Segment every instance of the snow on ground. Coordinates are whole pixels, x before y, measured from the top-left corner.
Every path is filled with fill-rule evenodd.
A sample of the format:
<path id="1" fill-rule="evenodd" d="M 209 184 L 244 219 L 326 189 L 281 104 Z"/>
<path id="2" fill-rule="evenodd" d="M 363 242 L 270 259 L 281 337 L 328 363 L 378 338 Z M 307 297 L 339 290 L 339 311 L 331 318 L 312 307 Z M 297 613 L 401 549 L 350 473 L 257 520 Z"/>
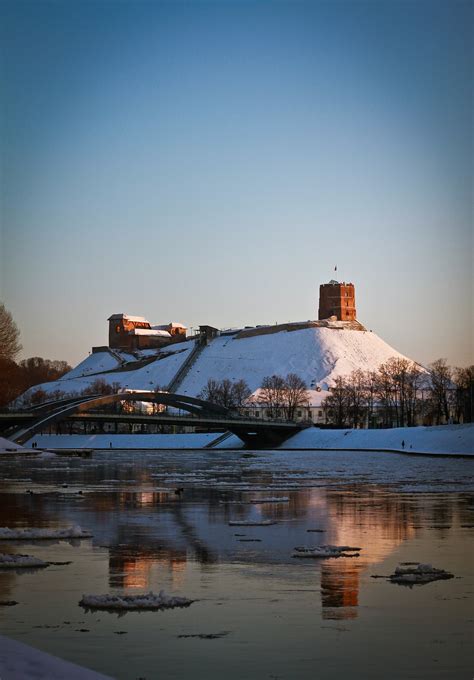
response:
<path id="1" fill-rule="evenodd" d="M 321 398 L 316 388 L 324 390 L 339 376 L 348 374 L 356 369 L 375 370 L 392 356 L 403 357 L 373 332 L 334 328 L 312 327 L 238 339 L 231 335 L 222 335 L 214 339 L 198 356 L 179 388 L 179 393 L 197 396 L 205 386 L 209 378 L 237 380 L 244 379 L 253 392 L 259 388 L 264 377 L 276 374 L 285 376 L 292 371 L 304 379 L 311 390 L 314 403 L 318 404 Z M 40 387 L 47 392 L 58 390 L 70 392 L 80 392 L 101 376 L 108 384 L 119 383 L 123 388 L 136 389 L 153 389 L 157 386 L 166 387 L 174 377 L 194 346 L 194 341 L 191 340 L 164 348 L 156 357 L 171 352 L 172 354 L 135 370 L 97 373 L 101 366 L 114 368 L 119 362 L 108 352 L 101 352 L 90 355 L 74 369 L 57 381 L 30 388 L 27 395 Z"/>
<path id="2" fill-rule="evenodd" d="M 203 448 L 212 441 L 220 437 L 222 433 L 191 433 L 187 434 L 122 434 L 115 435 L 103 434 L 79 435 L 35 435 L 29 443 L 37 442 L 39 448 L 58 449 L 111 449 L 165 449 L 188 448 Z M 243 443 L 238 439 L 239 445 Z"/>
<path id="3" fill-rule="evenodd" d="M 474 455 L 474 424 L 425 427 L 366 430 L 332 430 L 313 427 L 302 430 L 284 442 L 279 448 L 284 449 L 387 450 L 410 453 Z M 190 433 L 188 434 L 139 434 L 51 435 L 35 435 L 27 444 L 36 442 L 39 448 L 56 449 L 78 449 L 82 448 L 103 449 L 173 449 L 202 448 L 221 437 L 221 433 Z M 231 435 L 216 445 L 215 449 L 238 449 L 243 447 L 243 442 L 235 435 Z M 34 453 L 39 449 L 25 450 Z"/>
<path id="4" fill-rule="evenodd" d="M 348 449 L 371 450 L 390 450 L 408 453 L 448 454 L 474 455 L 474 423 L 464 425 L 448 425 L 428 427 L 401 428 L 368 430 L 333 430 L 310 428 L 301 431 L 286 441 L 280 448 L 289 449 L 330 449 L 341 450 Z"/>
<path id="5" fill-rule="evenodd" d="M 135 370 L 85 375 L 70 378 L 71 374 L 75 375 L 76 369 L 64 376 L 59 380 L 34 386 L 25 392 L 22 397 L 26 397 L 40 388 L 49 394 L 58 390 L 67 393 L 79 393 L 88 387 L 99 378 L 110 385 L 118 383 L 122 388 L 152 390 L 158 387 L 166 387 L 170 382 L 186 359 L 192 347 L 192 343 L 178 343 L 172 354 Z M 92 355 L 78 366 L 83 365 L 97 355 Z M 185 347 L 178 347 L 178 344 L 185 344 Z"/>
<path id="6" fill-rule="evenodd" d="M 341 330 L 316 327 L 294 331 L 283 331 L 270 335 L 256 336 L 238 339 L 233 336 L 221 336 L 215 339 L 201 353 L 180 387 L 179 393 L 195 396 L 203 389 L 209 378 L 237 380 L 244 379 L 253 392 L 260 386 L 264 377 L 276 374 L 284 376 L 291 372 L 295 373 L 305 380 L 309 388 L 319 387 L 324 390 L 339 376 L 348 374 L 356 369 L 376 370 L 380 364 L 395 356 L 399 357 L 403 356 L 375 334 L 369 331 Z"/>
<path id="7" fill-rule="evenodd" d="M 103 372 L 112 370 L 120 366 L 119 360 L 109 352 L 105 351 L 90 354 L 90 355 L 68 373 L 60 378 L 60 381 L 73 379 L 79 377 L 86 376 L 90 374 Z"/>
<path id="8" fill-rule="evenodd" d="M 92 537 L 91 533 L 77 525 L 71 527 L 62 529 L 36 528 L 12 529 L 7 527 L 0 527 L 0 540 L 52 540 L 86 538 Z"/>
<path id="9" fill-rule="evenodd" d="M 20 446 L 13 442 L 2 437 L 0 437 L 0 455 L 3 454 L 22 453 L 33 454 L 37 452 L 35 450 Z"/>
<path id="10" fill-rule="evenodd" d="M 240 438 L 233 434 L 230 434 L 230 436 L 221 442 L 217 444 L 212 448 L 219 449 L 240 449 L 245 445 Z"/>
<path id="11" fill-rule="evenodd" d="M 0 677 L 5 680 L 25 680 L 33 678 L 39 680 L 113 680 L 109 677 L 71 663 L 4 636 L 0 636 Z"/>
<path id="12" fill-rule="evenodd" d="M 157 596 L 152 592 L 136 595 L 114 595 L 110 594 L 102 595 L 83 595 L 79 605 L 87 609 L 116 610 L 155 610 L 178 607 L 186 607 L 192 604 L 193 600 L 183 597 L 173 596 L 167 595 L 162 589 Z"/>

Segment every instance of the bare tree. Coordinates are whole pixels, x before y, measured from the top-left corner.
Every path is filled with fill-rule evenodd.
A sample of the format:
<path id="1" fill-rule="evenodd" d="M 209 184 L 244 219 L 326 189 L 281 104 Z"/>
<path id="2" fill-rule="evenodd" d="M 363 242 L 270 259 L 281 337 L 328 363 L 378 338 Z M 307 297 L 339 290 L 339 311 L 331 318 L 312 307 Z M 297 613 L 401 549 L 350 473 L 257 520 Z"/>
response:
<path id="1" fill-rule="evenodd" d="M 215 403 L 220 403 L 220 384 L 218 380 L 211 378 L 209 378 L 205 386 L 198 395 L 198 398 Z"/>
<path id="2" fill-rule="evenodd" d="M 294 420 L 297 407 L 307 406 L 309 400 L 309 396 L 307 386 L 304 380 L 294 373 L 291 373 L 286 376 L 284 391 L 284 408 L 285 414 L 288 420 Z"/>
<path id="3" fill-rule="evenodd" d="M 277 417 L 283 409 L 285 405 L 285 381 L 283 377 L 278 375 L 274 375 L 265 377 L 262 382 L 258 397 L 258 402 L 267 407 L 270 417 Z"/>
<path id="4" fill-rule="evenodd" d="M 348 408 L 349 400 L 347 383 L 343 376 L 338 376 L 330 389 L 330 394 L 324 400 L 322 404 L 324 410 L 326 414 L 326 420 L 337 427 L 342 428 L 346 426 L 348 422 Z"/>
<path id="5" fill-rule="evenodd" d="M 89 395 L 93 396 L 98 395 L 110 395 L 116 393 L 120 387 L 119 383 L 108 384 L 104 378 L 97 378 L 86 388 L 82 391 L 82 395 L 88 396 Z"/>
<path id="6" fill-rule="evenodd" d="M 251 395 L 251 391 L 246 382 L 242 379 L 234 382 L 228 379 L 224 379 L 220 381 L 211 378 L 207 382 L 205 387 L 201 391 L 197 397 L 220 405 L 230 409 L 237 409 L 243 406 Z"/>
<path id="7" fill-rule="evenodd" d="M 352 427 L 357 428 L 361 427 L 365 422 L 367 411 L 366 377 L 361 370 L 356 370 L 351 373 L 346 382 L 348 415 L 349 421 Z"/>
<path id="8" fill-rule="evenodd" d="M 242 379 L 241 379 L 233 383 L 233 400 L 236 408 L 241 408 L 246 405 L 252 393 L 247 383 Z"/>
<path id="9" fill-rule="evenodd" d="M 16 399 L 20 393 L 24 391 L 22 371 L 16 363 L 11 360 L 0 356 L 0 408 L 5 407 Z"/>
<path id="10" fill-rule="evenodd" d="M 39 357 L 31 357 L 20 362 L 19 365 L 22 370 L 24 388 L 26 388 L 43 383 L 57 380 L 66 373 L 70 371 L 71 367 L 66 361 L 50 360 Z"/>
<path id="11" fill-rule="evenodd" d="M 437 425 L 448 422 L 449 418 L 449 391 L 452 386 L 453 371 L 447 364 L 446 359 L 438 359 L 429 365 L 430 379 L 431 386 L 430 395 L 432 414 Z"/>
<path id="12" fill-rule="evenodd" d="M 365 388 L 366 400 L 367 418 L 368 428 L 375 426 L 376 414 L 376 400 L 377 378 L 377 373 L 374 371 L 368 371 L 365 375 Z"/>
<path id="13" fill-rule="evenodd" d="M 473 422 L 474 418 L 474 365 L 464 368 L 458 368 L 454 369 L 455 398 L 455 415 L 458 422 L 468 423 Z"/>
<path id="14" fill-rule="evenodd" d="M 20 351 L 22 347 L 19 341 L 20 332 L 10 312 L 5 307 L 3 303 L 0 303 L 0 358 L 10 360 L 14 360 L 16 356 Z"/>
<path id="15" fill-rule="evenodd" d="M 394 423 L 398 418 L 396 399 L 393 383 L 392 367 L 389 361 L 381 364 L 377 373 L 375 389 L 376 393 L 376 398 L 382 418 L 384 427 L 392 427 Z"/>

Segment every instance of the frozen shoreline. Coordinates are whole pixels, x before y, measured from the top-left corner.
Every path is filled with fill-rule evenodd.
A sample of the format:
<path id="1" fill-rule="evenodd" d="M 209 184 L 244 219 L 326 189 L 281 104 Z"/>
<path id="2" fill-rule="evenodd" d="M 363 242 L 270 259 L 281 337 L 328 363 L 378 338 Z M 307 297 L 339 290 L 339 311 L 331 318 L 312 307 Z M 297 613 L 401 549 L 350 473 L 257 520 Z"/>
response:
<path id="1" fill-rule="evenodd" d="M 389 452 L 418 455 L 443 456 L 474 456 L 474 423 L 464 425 L 445 425 L 441 426 L 368 430 L 333 430 L 311 427 L 297 433 L 280 446 L 278 450 L 321 450 Z M 0 438 L 0 453 L 22 453 L 40 453 L 40 449 L 94 449 L 98 450 L 129 449 L 149 450 L 170 449 L 190 449 L 203 450 L 220 437 L 222 433 L 190 433 L 188 434 L 117 434 L 65 435 L 35 435 L 26 445 L 30 446 L 34 441 L 38 448 L 32 449 L 17 446 L 13 443 Z M 233 434 L 214 449 L 242 449 L 243 443 Z"/>
<path id="2" fill-rule="evenodd" d="M 314 428 L 309 428 L 298 433 L 285 442 L 281 448 L 292 450 L 351 450 L 391 452 L 416 455 L 474 456 L 474 423 L 464 425 L 448 425 L 425 427 L 426 426 L 368 430 L 325 430 Z"/>
<path id="3" fill-rule="evenodd" d="M 111 676 L 107 676 L 64 660 L 25 644 L 4 636 L 0 635 L 0 677 L 7 679 L 12 678 L 34 678 L 38 680 L 92 680 L 112 680 Z"/>

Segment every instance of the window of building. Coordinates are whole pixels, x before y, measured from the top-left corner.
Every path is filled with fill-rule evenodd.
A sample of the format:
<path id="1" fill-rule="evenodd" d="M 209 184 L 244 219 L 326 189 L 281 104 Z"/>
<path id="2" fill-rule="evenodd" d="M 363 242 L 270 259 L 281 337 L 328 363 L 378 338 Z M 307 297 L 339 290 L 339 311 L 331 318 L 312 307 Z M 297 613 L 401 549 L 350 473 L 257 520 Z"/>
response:
<path id="1" fill-rule="evenodd" d="M 300 417 L 302 416 L 302 411 L 300 410 L 297 411 L 297 416 Z"/>
<path id="2" fill-rule="evenodd" d="M 260 417 L 260 412 L 258 411 L 256 411 L 255 414 L 256 417 Z"/>
<path id="3" fill-rule="evenodd" d="M 322 417 L 323 413 L 321 410 L 319 411 L 318 412 L 318 416 L 321 417 Z"/>

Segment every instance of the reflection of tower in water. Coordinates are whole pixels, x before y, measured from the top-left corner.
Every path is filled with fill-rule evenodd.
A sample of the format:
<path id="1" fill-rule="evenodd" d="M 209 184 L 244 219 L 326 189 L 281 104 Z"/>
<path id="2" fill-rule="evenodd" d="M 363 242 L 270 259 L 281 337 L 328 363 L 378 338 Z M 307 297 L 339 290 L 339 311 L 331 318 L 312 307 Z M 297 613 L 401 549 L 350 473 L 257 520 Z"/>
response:
<path id="1" fill-rule="evenodd" d="M 167 580 L 170 577 L 172 587 L 178 587 L 183 583 L 187 559 L 186 552 L 165 548 L 158 551 L 151 550 L 138 551 L 129 549 L 123 553 L 119 550 L 110 551 L 109 558 L 109 587 L 131 589 L 151 589 L 153 573 L 160 571 L 165 575 Z"/>
<path id="2" fill-rule="evenodd" d="M 413 526 L 415 515 L 412 504 L 382 489 L 374 488 L 370 491 L 365 493 L 350 491 L 328 491 L 326 498 L 332 528 L 326 534 L 327 543 L 338 545 L 348 545 L 361 548 L 360 557 L 329 559 L 321 563 L 321 583 L 322 613 L 323 619 L 347 619 L 356 618 L 359 601 L 360 574 L 370 566 L 381 562 L 389 555 L 404 541 L 415 534 Z"/>
<path id="3" fill-rule="evenodd" d="M 359 591 L 359 572 L 360 570 L 354 562 L 355 558 L 340 558 L 336 560 L 328 560 L 323 563 L 321 567 L 321 585 L 322 619 L 351 619 L 357 617 L 357 611 Z"/>

